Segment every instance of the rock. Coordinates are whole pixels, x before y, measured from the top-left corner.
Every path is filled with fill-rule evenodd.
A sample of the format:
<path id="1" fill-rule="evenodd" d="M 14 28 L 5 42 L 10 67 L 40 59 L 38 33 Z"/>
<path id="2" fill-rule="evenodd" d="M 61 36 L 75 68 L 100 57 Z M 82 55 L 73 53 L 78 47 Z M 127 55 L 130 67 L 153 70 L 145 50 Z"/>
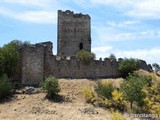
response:
<path id="1" fill-rule="evenodd" d="M 35 114 L 55 114 L 57 112 L 53 110 L 44 109 L 44 107 L 40 106 L 42 107 L 32 107 L 32 111 L 31 109 L 30 113 Z"/>
<path id="2" fill-rule="evenodd" d="M 40 93 L 40 92 L 39 88 L 29 87 L 24 87 L 26 88 L 22 89 L 22 93 L 25 94 L 33 94 Z"/>
<path id="3" fill-rule="evenodd" d="M 79 111 L 83 112 L 81 113 L 94 114 L 98 114 L 98 111 L 93 108 L 83 108 L 85 109 L 79 109 Z"/>

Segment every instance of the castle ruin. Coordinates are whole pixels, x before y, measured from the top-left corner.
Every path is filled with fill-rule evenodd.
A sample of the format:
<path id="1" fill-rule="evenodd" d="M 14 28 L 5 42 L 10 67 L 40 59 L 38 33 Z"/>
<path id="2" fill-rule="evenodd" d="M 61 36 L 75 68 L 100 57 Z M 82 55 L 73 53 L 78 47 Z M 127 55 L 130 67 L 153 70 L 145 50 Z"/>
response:
<path id="1" fill-rule="evenodd" d="M 118 63 L 119 63 L 121 59 L 118 60 L 106 58 L 103 61 L 101 58 L 98 60 L 93 60 L 89 63 L 91 64 L 86 65 L 81 61 L 78 60 L 75 56 L 75 54 L 79 51 L 83 49 L 88 51 L 91 52 L 91 35 L 90 16 L 88 15 L 79 14 L 75 14 L 71 11 L 68 10 L 64 11 L 59 10 L 58 13 L 58 47 L 57 55 L 53 55 L 52 50 L 52 46 L 53 48 L 52 42 L 46 42 L 34 44 L 35 45 L 23 46 L 21 49 L 21 60 L 20 64 L 19 71 L 17 78 L 21 80 L 22 84 L 29 85 L 35 85 L 40 83 L 46 77 L 51 75 L 57 78 L 73 78 L 80 79 L 87 78 L 91 79 L 104 78 L 114 78 L 122 76 L 118 69 Z M 140 67 L 145 70 L 150 71 L 150 67 L 146 64 L 146 62 L 141 60 L 141 65 Z"/>
<path id="2" fill-rule="evenodd" d="M 80 13 L 81 14 L 75 14 L 71 11 L 67 10 L 63 12 L 64 11 L 59 10 L 58 13 L 58 30 L 57 47 L 57 55 L 62 56 L 74 56 L 79 50 L 83 49 L 88 51 L 91 52 L 91 33 L 90 16 L 88 15 L 84 15 Z"/>

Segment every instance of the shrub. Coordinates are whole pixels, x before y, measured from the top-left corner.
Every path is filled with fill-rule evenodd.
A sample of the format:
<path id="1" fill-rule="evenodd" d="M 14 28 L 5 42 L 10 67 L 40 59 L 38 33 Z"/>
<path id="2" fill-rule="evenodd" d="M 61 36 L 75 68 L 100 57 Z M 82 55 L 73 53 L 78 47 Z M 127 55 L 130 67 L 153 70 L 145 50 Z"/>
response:
<path id="1" fill-rule="evenodd" d="M 12 77 L 16 71 L 16 68 L 20 58 L 19 49 L 24 45 L 29 45 L 29 42 L 23 42 L 16 40 L 14 40 L 9 43 L 0 48 L 0 69 L 1 67 L 0 71 L 0 75 L 1 77 L 4 73 L 5 74 L 9 77 Z"/>
<path id="2" fill-rule="evenodd" d="M 12 87 L 11 83 L 6 75 L 2 75 L 4 76 L 0 77 L 0 98 L 2 98 L 10 96 L 12 93 Z"/>
<path id="3" fill-rule="evenodd" d="M 112 98 L 115 109 L 116 108 L 122 111 L 123 110 L 124 110 L 126 102 L 125 104 L 125 101 L 123 97 L 123 93 L 117 90 L 114 90 L 112 93 Z"/>
<path id="4" fill-rule="evenodd" d="M 49 77 L 47 78 L 46 78 L 43 84 L 43 89 L 47 91 L 47 96 L 52 98 L 60 92 L 60 87 L 58 81 L 59 80 L 53 77 Z"/>
<path id="5" fill-rule="evenodd" d="M 106 82 L 98 81 L 95 87 L 95 89 L 98 95 L 102 97 L 104 97 L 108 99 L 111 99 L 112 97 L 112 93 L 114 89 L 114 88 L 111 82 Z"/>
<path id="6" fill-rule="evenodd" d="M 83 91 L 84 97 L 85 95 L 86 102 L 91 103 L 93 103 L 95 99 L 95 95 L 93 91 L 92 92 L 91 88 L 84 88 Z"/>
<path id="7" fill-rule="evenodd" d="M 125 120 L 125 118 L 121 113 L 112 111 L 112 120 Z"/>
<path id="8" fill-rule="evenodd" d="M 81 60 L 79 61 L 81 61 L 85 64 L 87 65 L 88 64 L 92 61 L 91 60 L 95 59 L 95 54 L 92 53 L 85 50 L 80 50 L 76 55 L 77 58 Z"/>
<path id="9" fill-rule="evenodd" d="M 139 69 L 140 61 L 137 59 L 132 58 L 128 59 L 126 58 L 120 62 L 118 68 L 124 76 L 128 76 L 129 74 L 130 73 L 134 73 L 132 72 Z"/>
<path id="10" fill-rule="evenodd" d="M 149 84 L 151 80 L 151 79 L 145 76 L 139 76 L 136 74 L 130 74 L 128 78 L 122 82 L 122 83 L 120 87 L 120 89 L 123 94 L 124 98 L 130 102 L 131 108 L 132 110 L 132 106 L 133 102 L 136 102 L 139 107 L 140 107 L 144 104 L 143 100 L 146 96 L 145 92 L 143 90 L 144 87 L 149 86 Z"/>
<path id="11" fill-rule="evenodd" d="M 4 59 L 0 59 L 0 64 L 1 64 L 0 66 L 4 66 L 0 69 L 2 69 L 2 73 L 0 73 L 0 75 L 7 74 L 8 77 L 10 77 L 15 71 L 17 64 L 18 59 L 19 61 L 19 53 L 18 51 L 19 47 L 15 41 L 12 41 L 12 42 L 3 46 L 3 48 L 1 48 L 1 55 L 0 53 L 1 58 L 2 58 Z"/>
<path id="12" fill-rule="evenodd" d="M 144 111 L 148 113 L 156 114 L 160 114 L 160 93 L 159 95 L 160 91 L 160 82 L 158 81 L 154 83 L 153 82 L 152 86 L 150 86 L 146 88 L 144 88 L 144 92 L 146 93 L 146 97 L 143 99 L 144 103 Z"/>
<path id="13" fill-rule="evenodd" d="M 116 60 L 116 56 L 114 54 L 110 54 L 109 57 L 110 59 L 115 60 Z"/>

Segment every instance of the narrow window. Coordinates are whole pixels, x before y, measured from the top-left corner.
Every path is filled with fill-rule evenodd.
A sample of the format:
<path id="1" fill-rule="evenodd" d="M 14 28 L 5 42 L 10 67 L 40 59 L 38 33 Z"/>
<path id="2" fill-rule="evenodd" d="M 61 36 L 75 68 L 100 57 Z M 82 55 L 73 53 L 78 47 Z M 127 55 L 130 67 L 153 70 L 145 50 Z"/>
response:
<path id="1" fill-rule="evenodd" d="M 79 45 L 80 50 L 84 49 L 83 48 L 83 44 L 82 41 Z"/>

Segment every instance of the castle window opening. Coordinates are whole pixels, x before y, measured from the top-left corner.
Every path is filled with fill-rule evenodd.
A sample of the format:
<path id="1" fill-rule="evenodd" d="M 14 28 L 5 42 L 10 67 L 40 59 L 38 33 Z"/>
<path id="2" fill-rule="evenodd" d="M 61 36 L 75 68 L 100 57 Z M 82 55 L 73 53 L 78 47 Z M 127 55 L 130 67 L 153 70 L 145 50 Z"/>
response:
<path id="1" fill-rule="evenodd" d="M 84 49 L 83 48 L 83 44 L 82 41 L 79 45 L 80 50 Z"/>

